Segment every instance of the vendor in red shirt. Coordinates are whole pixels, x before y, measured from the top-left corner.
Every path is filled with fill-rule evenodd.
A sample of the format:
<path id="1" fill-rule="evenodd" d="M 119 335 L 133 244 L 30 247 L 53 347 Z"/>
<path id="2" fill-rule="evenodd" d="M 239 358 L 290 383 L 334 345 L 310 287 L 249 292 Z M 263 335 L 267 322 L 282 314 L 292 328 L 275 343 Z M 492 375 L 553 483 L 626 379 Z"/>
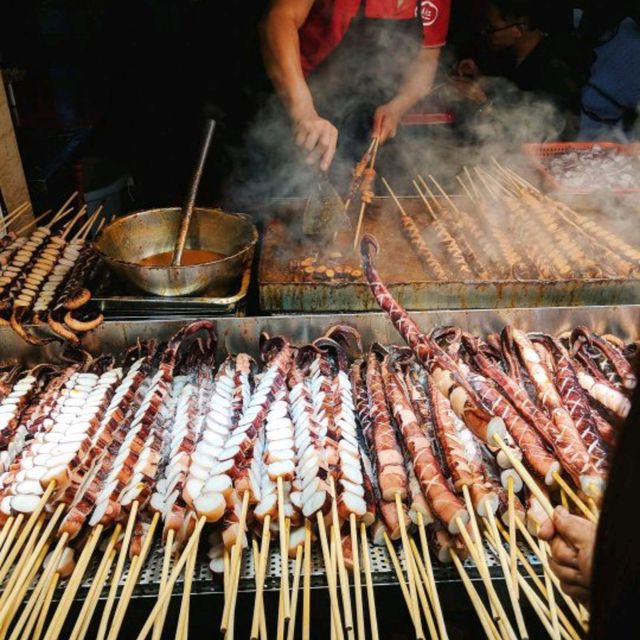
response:
<path id="1" fill-rule="evenodd" d="M 370 108 L 368 126 L 382 143 L 395 136 L 401 118 L 430 91 L 436 71 L 441 47 L 445 44 L 450 12 L 450 0 L 272 0 L 262 27 L 262 48 L 267 71 L 290 117 L 297 144 L 306 151 L 308 164 L 318 164 L 322 170 L 327 171 L 333 160 L 339 136 L 344 136 L 347 122 L 352 124 L 359 105 Z"/>

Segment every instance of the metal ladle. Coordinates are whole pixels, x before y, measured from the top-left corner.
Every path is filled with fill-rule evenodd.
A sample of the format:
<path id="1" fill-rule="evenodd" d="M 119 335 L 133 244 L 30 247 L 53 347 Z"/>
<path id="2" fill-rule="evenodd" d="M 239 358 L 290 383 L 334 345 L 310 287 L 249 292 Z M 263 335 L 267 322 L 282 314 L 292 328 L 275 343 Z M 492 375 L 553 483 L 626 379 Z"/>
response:
<path id="1" fill-rule="evenodd" d="M 193 173 L 189 187 L 182 210 L 182 215 L 180 227 L 175 246 L 171 266 L 180 266 L 190 224 L 198 191 L 204 167 L 208 154 L 216 125 L 216 121 L 211 118 L 206 121 L 197 164 Z"/>

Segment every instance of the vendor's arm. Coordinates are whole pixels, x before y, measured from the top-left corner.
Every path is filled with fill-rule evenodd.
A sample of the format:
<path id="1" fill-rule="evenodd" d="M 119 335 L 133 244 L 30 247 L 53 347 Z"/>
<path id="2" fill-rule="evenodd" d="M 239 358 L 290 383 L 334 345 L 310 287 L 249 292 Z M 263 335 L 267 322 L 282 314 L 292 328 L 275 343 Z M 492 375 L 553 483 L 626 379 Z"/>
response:
<path id="1" fill-rule="evenodd" d="M 381 143 L 395 136 L 401 119 L 414 105 L 430 92 L 437 69 L 441 48 L 422 48 L 407 70 L 404 81 L 397 95 L 391 101 L 377 108 L 374 117 L 373 135 L 379 137 Z"/>
<path id="2" fill-rule="evenodd" d="M 303 73 L 300 53 L 299 30 L 307 18 L 315 0 L 273 0 L 261 29 L 262 52 L 267 72 L 292 120 L 297 144 L 308 152 L 307 163 L 312 164 L 320 163 L 320 169 L 327 171 L 335 153 L 338 133 L 336 128 L 327 120 L 319 116 L 316 111 L 311 93 Z"/>

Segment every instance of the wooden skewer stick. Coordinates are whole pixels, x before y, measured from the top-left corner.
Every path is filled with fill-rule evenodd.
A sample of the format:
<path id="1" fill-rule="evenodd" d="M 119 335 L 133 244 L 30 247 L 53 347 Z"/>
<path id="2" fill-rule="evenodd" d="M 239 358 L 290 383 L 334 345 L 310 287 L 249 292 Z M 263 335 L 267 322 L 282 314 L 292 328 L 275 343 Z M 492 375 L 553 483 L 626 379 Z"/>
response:
<path id="1" fill-rule="evenodd" d="M 360 522 L 360 535 L 363 558 L 363 564 L 367 594 L 367 599 L 372 640 L 379 640 L 379 635 L 375 597 L 374 593 L 371 566 L 370 562 L 368 541 L 366 529 L 364 522 Z"/>
<path id="2" fill-rule="evenodd" d="M 445 624 L 444 617 L 436 585 L 426 534 L 424 519 L 422 513 L 418 512 L 417 516 L 418 520 L 418 528 L 421 545 L 424 564 L 429 583 L 429 590 L 433 607 L 435 612 L 436 619 L 441 640 L 448 640 L 448 635 Z"/>
<path id="3" fill-rule="evenodd" d="M 502 562 L 508 565 L 508 558 L 504 547 L 500 544 L 495 542 L 494 535 L 488 532 L 485 532 L 487 540 L 495 552 Z M 556 640 L 561 640 L 561 637 L 566 638 L 567 636 L 567 631 L 562 627 L 560 627 L 556 630 L 551 623 L 551 629 L 550 636 Z M 532 598 L 533 591 L 525 590 L 523 593 L 534 609 L 543 603 L 536 596 L 533 601 Z M 548 620 L 551 620 L 551 614 L 548 607 L 543 606 L 541 610 L 544 610 L 545 615 Z M 517 577 L 519 581 L 524 579 L 519 574 Z"/>
<path id="4" fill-rule="evenodd" d="M 516 525 L 531 549 L 538 557 L 542 565 L 544 571 L 563 598 L 567 604 L 569 609 L 576 615 L 579 622 L 581 622 L 578 609 L 572 599 L 563 592 L 558 579 L 553 572 L 548 562 L 547 556 L 534 541 L 533 537 L 524 525 L 518 518 L 516 521 Z"/>
<path id="5" fill-rule="evenodd" d="M 70 640 L 78 640 L 84 637 L 91 621 L 95 608 L 95 604 L 100 596 L 109 571 L 115 557 L 115 546 L 119 538 L 122 528 L 122 524 L 118 523 L 111 534 L 102 558 L 95 575 L 87 597 L 79 614 L 78 619 L 74 627 L 70 636 Z"/>
<path id="6" fill-rule="evenodd" d="M 9 516 L 0 530 L 0 553 L 4 553 L 5 542 L 12 527 L 15 520 L 15 516 Z M 0 563 L 1 565 L 3 560 L 0 557 Z"/>
<path id="7" fill-rule="evenodd" d="M 283 608 L 284 604 L 284 594 L 281 586 L 279 591 L 278 606 L 277 623 L 276 636 L 276 640 L 284 640 L 285 622 Z"/>
<path id="8" fill-rule="evenodd" d="M 476 184 L 473 179 L 471 174 L 467 166 L 463 166 L 463 169 L 469 183 L 476 196 L 476 198 L 480 197 L 481 194 Z"/>
<path id="9" fill-rule="evenodd" d="M 91 228 L 99 216 L 103 209 L 103 205 L 99 205 L 95 210 L 74 236 L 71 241 L 80 240 L 84 241 Z"/>
<path id="10" fill-rule="evenodd" d="M 195 545 L 192 551 L 185 566 L 185 573 L 182 598 L 178 623 L 178 629 L 177 640 L 185 640 L 188 636 L 190 600 L 196 561 L 197 557 L 198 547 Z M 231 625 L 229 637 L 232 638 L 233 625 Z"/>
<path id="11" fill-rule="evenodd" d="M 494 188 L 490 185 L 478 168 L 479 167 L 474 167 L 474 171 L 476 175 L 489 195 L 494 201 L 498 199 L 498 195 Z"/>
<path id="12" fill-rule="evenodd" d="M 357 628 L 359 640 L 365 640 L 366 636 L 365 629 L 364 613 L 361 578 L 358 536 L 358 529 L 355 514 L 351 513 L 349 520 L 353 562 L 353 568 L 355 595 Z"/>
<path id="13" fill-rule="evenodd" d="M 402 544 L 406 563 L 407 579 L 409 586 L 409 591 L 415 617 L 414 621 L 418 638 L 423 638 L 424 634 L 419 609 L 417 591 L 417 578 L 407 534 L 404 511 L 402 505 L 402 501 L 399 493 L 395 493 L 395 500 L 396 509 L 399 520 Z"/>
<path id="14" fill-rule="evenodd" d="M 29 206 L 29 202 L 24 202 L 6 215 L 7 216 L 3 218 L 0 214 L 0 228 L 3 234 L 7 232 L 9 226 L 27 210 Z"/>
<path id="15" fill-rule="evenodd" d="M 545 571 L 544 576 L 545 584 L 548 596 L 548 603 L 550 614 L 552 627 L 556 636 L 559 637 L 560 631 L 557 603 L 556 604 L 554 589 L 549 574 Z M 543 565 L 548 563 L 545 546 L 544 544 L 540 544 L 539 549 L 542 557 L 540 559 Z"/>
<path id="16" fill-rule="evenodd" d="M 35 608 L 45 583 L 38 581 L 34 587 L 31 595 L 26 603 L 21 615 L 17 622 L 13 633 L 17 633 L 16 637 L 20 637 L 20 633 L 27 619 Z M 49 544 L 46 544 L 42 549 L 38 557 L 38 561 L 32 568 L 29 574 L 27 584 L 31 585 L 45 559 L 49 549 Z M 23 594 L 20 594 L 21 598 L 16 598 L 13 604 L 13 609 L 7 621 L 0 624 L 0 635 L 5 638 L 10 622 L 13 618 L 16 610 L 22 600 Z"/>
<path id="17" fill-rule="evenodd" d="M 292 586 L 291 601 L 291 618 L 289 624 L 287 636 L 287 640 L 294 640 L 295 635 L 297 607 L 299 597 L 300 583 L 300 579 L 303 557 L 304 545 L 298 545 L 296 552 L 296 556 L 294 568 L 294 574 Z"/>
<path id="18" fill-rule="evenodd" d="M 147 619 L 142 629 L 137 637 L 137 640 L 142 640 L 146 638 L 150 631 L 158 615 L 165 603 L 170 597 L 177 579 L 181 573 L 190 553 L 194 546 L 197 546 L 204 526 L 206 523 L 206 516 L 199 519 L 193 532 L 182 552 L 179 558 L 175 564 L 167 582 L 159 594 L 156 604 Z"/>
<path id="19" fill-rule="evenodd" d="M 304 551 L 304 567 L 303 590 L 303 617 L 302 636 L 303 640 L 310 640 L 310 618 L 311 596 L 311 581 L 312 553 L 311 543 L 312 533 L 312 525 L 309 519 L 305 519 L 305 526 Z"/>
<path id="20" fill-rule="evenodd" d="M 47 618 L 48 610 L 50 609 L 55 591 L 59 582 L 59 574 L 55 573 L 54 579 L 50 585 L 45 597 L 40 614 L 38 617 L 37 623 L 31 640 L 40 640 L 42 635 Z M 25 637 L 28 637 L 29 633 L 25 631 Z"/>
<path id="21" fill-rule="evenodd" d="M 593 523 L 597 523 L 597 518 L 589 509 L 558 472 L 553 472 L 553 478 L 576 506 L 584 515 L 588 519 Z"/>
<path id="22" fill-rule="evenodd" d="M 1 552 L 0 553 L 0 583 L 4 578 L 4 577 L 11 567 L 13 563 L 8 563 L 5 559 L 8 553 L 14 549 L 13 542 L 21 526 L 24 519 L 24 514 L 21 513 L 13 519 L 11 526 L 8 532 Z"/>
<path id="23" fill-rule="evenodd" d="M 332 530 L 336 548 L 336 554 L 341 595 L 344 613 L 345 625 L 349 639 L 351 640 L 355 637 L 354 630 L 353 616 L 351 603 L 349 579 L 344 560 L 340 530 L 340 523 L 337 508 L 337 490 L 335 484 L 334 478 L 330 476 L 330 485 L 333 497 L 331 508 L 332 514 Z"/>
<path id="24" fill-rule="evenodd" d="M 74 191 L 69 197 L 62 205 L 52 219 L 51 224 L 58 221 L 64 215 L 73 209 L 73 207 L 69 208 L 74 199 L 77 197 L 78 193 L 77 191 Z"/>
<path id="25" fill-rule="evenodd" d="M 57 571 L 53 576 L 50 584 L 45 586 L 40 590 L 36 601 L 32 609 L 25 607 L 24 613 L 29 613 L 29 618 L 23 630 L 16 625 L 9 640 L 18 640 L 18 638 L 29 638 L 34 627 L 40 618 L 44 622 L 48 616 L 49 610 L 55 589 L 59 581 L 60 576 Z"/>
<path id="26" fill-rule="evenodd" d="M 588 501 L 588 505 L 590 510 L 594 515 L 597 518 L 595 519 L 599 518 L 600 511 L 593 498 L 589 497 L 587 501 Z"/>
<path id="27" fill-rule="evenodd" d="M 438 217 L 434 209 L 428 199 L 426 194 L 422 190 L 415 179 L 412 182 L 416 190 L 428 211 L 433 219 L 437 221 Z"/>
<path id="28" fill-rule="evenodd" d="M 326 577 L 329 590 L 332 615 L 334 616 L 335 626 L 339 640 L 344 640 L 343 631 L 337 591 L 337 577 L 335 573 L 332 569 L 332 565 L 328 539 L 323 513 L 319 512 L 316 515 L 320 537 L 322 551 L 324 560 Z"/>
<path id="29" fill-rule="evenodd" d="M 61 239 L 66 239 L 68 235 L 72 230 L 81 217 L 86 214 L 87 208 L 86 204 L 79 209 L 79 210 L 72 220 L 66 223 L 60 235 Z"/>
<path id="30" fill-rule="evenodd" d="M 429 580 L 418 549 L 413 538 L 410 538 L 410 544 L 412 557 L 412 561 L 415 565 L 417 580 L 417 586 L 430 634 L 430 638 L 438 640 L 438 634 L 431 611 L 433 608 L 433 600 L 427 594 L 429 594 Z"/>
<path id="31" fill-rule="evenodd" d="M 369 146 L 367 150 L 363 156 L 363 158 L 372 152 L 373 148 L 376 143 L 377 139 L 376 137 L 373 137 Z M 344 212 L 346 213 L 348 210 L 352 201 L 352 200 L 351 196 L 345 201 Z"/>
<path id="32" fill-rule="evenodd" d="M 35 226 L 40 222 L 51 214 L 51 210 L 47 210 L 27 223 L 19 229 L 15 231 L 16 235 L 20 236 L 31 228 Z M 71 209 L 63 211 L 65 216 L 72 211 Z"/>
<path id="33" fill-rule="evenodd" d="M 513 568 L 506 562 L 502 554 L 497 552 L 496 554 L 503 573 L 510 601 L 515 617 L 519 635 L 522 640 L 528 640 L 529 636 L 524 620 L 517 593 L 513 583 L 517 581 L 517 564 L 515 568 L 515 573 L 511 573 Z M 488 527 L 494 540 L 500 540 L 495 517 L 492 511 L 488 510 L 488 516 L 486 520 Z"/>
<path id="34" fill-rule="evenodd" d="M 433 183 L 449 205 L 455 212 L 459 214 L 461 213 L 459 207 L 455 203 L 450 196 L 436 179 L 433 175 L 429 174 L 428 177 Z M 421 181 L 425 183 L 424 179 L 420 176 L 418 176 Z"/>
<path id="35" fill-rule="evenodd" d="M 418 180 L 421 184 L 425 192 L 428 197 L 433 203 L 438 212 L 444 212 L 444 208 L 431 189 L 424 179 L 420 176 L 418 176 Z"/>
<path id="36" fill-rule="evenodd" d="M 10 552 L 0 571 L 0 583 L 3 579 L 24 545 L 40 516 L 56 486 L 55 482 L 51 482 L 43 494 L 36 508 L 30 515 L 16 542 L 12 547 Z M 24 518 L 24 514 L 18 514 L 15 521 L 19 527 Z M 19 577 L 18 569 L 20 565 L 20 561 L 11 577 L 12 580 Z M 10 589 L 11 580 L 5 587 L 4 593 L 7 593 Z M 23 554 L 22 561 L 23 563 L 26 559 Z M 36 557 L 38 552 L 36 551 Z"/>
<path id="37" fill-rule="evenodd" d="M 456 176 L 456 178 L 466 195 L 472 203 L 476 203 L 476 199 L 460 176 Z"/>
<path id="38" fill-rule="evenodd" d="M 139 504 L 137 500 L 135 500 L 130 511 L 125 532 L 116 564 L 111 580 L 111 584 L 105 605 L 102 614 L 97 636 L 97 640 L 104 640 L 112 609 L 115 602 L 120 580 L 127 557 L 136 517 L 138 512 Z"/>
<path id="39" fill-rule="evenodd" d="M 531 579 L 542 595 L 544 599 L 548 600 L 548 594 L 544 583 L 539 577 L 527 559 L 519 548 L 517 548 L 517 557 Z M 559 594 L 564 597 L 564 601 L 579 623 L 581 623 L 578 609 L 574 602 L 565 594 L 560 589 Z M 559 607 L 558 613 L 563 624 L 567 629 L 572 636 L 573 634 L 573 627 L 563 611 Z M 509 542 L 509 534 L 499 522 L 497 524 L 500 532 L 505 541 Z M 577 639 L 579 638 L 579 634 L 576 633 Z M 588 631 L 584 627 L 582 631 Z"/>
<path id="40" fill-rule="evenodd" d="M 160 587 L 165 584 L 168 578 L 172 555 L 172 550 L 175 533 L 174 529 L 170 529 L 167 534 L 163 558 L 163 562 L 160 583 Z M 167 612 L 166 606 L 156 620 L 152 637 L 152 640 L 160 640 L 163 627 Z"/>
<path id="41" fill-rule="evenodd" d="M 232 551 L 230 573 L 230 579 L 231 591 L 229 597 L 225 601 L 221 625 L 220 629 L 224 633 L 228 628 L 231 611 L 235 608 L 235 604 L 237 596 L 237 585 L 239 581 L 239 576 L 242 558 L 242 546 L 249 503 L 250 495 L 246 490 L 243 495 L 243 499 L 239 521 L 237 540 Z"/>
<path id="42" fill-rule="evenodd" d="M 565 640 L 572 640 L 571 636 L 562 626 L 560 629 L 560 634 L 556 635 L 554 630 L 550 622 L 550 613 L 548 609 L 522 576 L 519 576 L 519 578 L 522 589 L 537 615 L 550 637 L 559 640 L 562 638 Z"/>
<path id="43" fill-rule="evenodd" d="M 39 533 L 39 528 L 34 529 L 35 538 L 37 538 L 38 542 L 30 553 L 23 553 L 5 587 L 0 602 L 0 621 L 4 613 L 4 607 L 7 599 L 11 597 L 15 589 L 20 589 L 24 584 L 24 580 L 31 570 L 39 557 L 40 551 L 48 540 L 57 522 L 66 505 L 60 504 L 50 519 L 43 534 Z M 12 562 L 11 555 L 7 560 L 6 566 L 8 571 Z"/>
<path id="44" fill-rule="evenodd" d="M 516 552 L 517 546 L 515 520 L 515 497 L 513 477 L 510 475 L 507 480 L 508 506 L 509 543 L 510 551 L 510 564 L 515 596 L 519 596 L 517 574 L 518 573 Z"/>
<path id="45" fill-rule="evenodd" d="M 259 564 L 256 569 L 257 573 L 256 582 L 256 595 L 255 595 L 253 616 L 251 630 L 251 640 L 258 640 L 260 615 L 260 612 L 263 605 L 263 593 L 267 561 L 269 553 L 270 535 L 270 527 L 271 517 L 267 513 L 263 525 Z"/>
<path id="46" fill-rule="evenodd" d="M 501 636 L 496 628 L 494 623 L 469 577 L 455 550 L 451 548 L 450 552 L 452 559 L 474 608 L 486 635 L 491 640 L 501 640 Z"/>
<path id="47" fill-rule="evenodd" d="M 254 537 L 252 541 L 253 549 L 254 573 L 256 577 L 256 583 L 257 581 L 258 573 L 258 569 L 260 562 L 260 557 L 259 548 L 257 542 Z M 264 612 L 264 606 L 262 606 L 260 613 L 260 629 L 259 627 L 260 638 L 263 640 L 267 640 L 266 620 Z"/>
<path id="48" fill-rule="evenodd" d="M 475 512 L 471 503 L 468 488 L 463 484 L 463 492 L 467 506 L 475 539 L 475 543 L 471 538 L 461 518 L 457 518 L 457 525 L 469 552 L 477 567 L 481 578 L 487 592 L 491 606 L 495 613 L 494 619 L 497 624 L 506 635 L 513 640 L 516 637 L 509 620 L 503 607 L 498 598 L 492 583 L 487 567 L 478 526 L 475 516 Z"/>
<path id="49" fill-rule="evenodd" d="M 361 205 L 354 239 L 353 248 L 355 251 L 357 248 L 359 239 L 364 219 L 364 215 L 366 210 L 367 202 L 362 201 Z M 371 160 L 368 167 L 369 171 L 374 169 L 379 146 L 379 138 L 375 137 L 372 142 L 373 150 Z M 347 204 L 351 204 L 349 200 Z"/>
<path id="50" fill-rule="evenodd" d="M 279 530 L 281 562 L 281 591 L 283 591 L 283 609 L 285 621 L 290 618 L 289 587 L 289 574 L 288 551 L 286 537 L 287 526 L 285 522 L 284 505 L 284 498 L 283 481 L 282 477 L 278 476 L 277 481 L 278 505 Z"/>
<path id="51" fill-rule="evenodd" d="M 513 638 L 515 635 L 505 611 L 496 593 L 487 567 L 485 553 L 474 508 L 468 487 L 464 484 L 462 489 L 466 507 L 470 517 L 470 521 L 473 534 L 475 540 L 473 542 L 462 522 L 460 518 L 458 522 L 458 526 L 469 551 L 477 566 L 481 577 L 489 598 L 492 611 L 495 615 L 495 619 L 502 633 L 507 636 Z"/>
<path id="52" fill-rule="evenodd" d="M 523 464 L 513 454 L 498 434 L 494 434 L 493 441 L 504 453 L 518 474 L 525 483 L 529 489 L 538 500 L 549 517 L 553 518 L 553 508 L 548 498 L 540 489 L 537 484 Z"/>
<path id="53" fill-rule="evenodd" d="M 155 512 L 146 534 L 139 555 L 135 556 L 131 562 L 128 575 L 110 629 L 108 640 L 116 640 L 120 631 L 132 594 L 149 551 L 160 516 L 159 512 Z"/>
<path id="54" fill-rule="evenodd" d="M 66 586 L 63 597 L 62 597 L 47 631 L 45 638 L 47 640 L 57 640 L 62 629 L 67 614 L 83 578 L 94 551 L 98 543 L 103 531 L 103 525 L 99 524 L 93 530 L 85 544 L 71 576 Z"/>
<path id="55" fill-rule="evenodd" d="M 501 181 L 497 179 L 491 174 L 483 169 L 477 168 L 476 170 L 480 176 L 481 173 L 484 177 L 484 178 L 488 180 L 504 195 L 508 197 L 513 197 L 518 194 L 506 187 Z"/>

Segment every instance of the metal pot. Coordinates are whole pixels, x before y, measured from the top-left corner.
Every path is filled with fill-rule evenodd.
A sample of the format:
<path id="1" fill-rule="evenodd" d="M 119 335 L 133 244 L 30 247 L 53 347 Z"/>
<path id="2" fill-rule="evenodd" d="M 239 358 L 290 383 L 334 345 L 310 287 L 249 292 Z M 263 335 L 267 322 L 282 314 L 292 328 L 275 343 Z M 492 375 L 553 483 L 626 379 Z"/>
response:
<path id="1" fill-rule="evenodd" d="M 231 286 L 241 275 L 246 264 L 252 260 L 258 238 L 258 232 L 250 217 L 243 214 L 229 213 L 219 209 L 195 208 L 186 242 L 186 248 L 208 250 L 228 256 L 222 259 L 196 265 L 182 266 L 143 266 L 137 263 L 146 257 L 173 250 L 181 219 L 181 208 L 174 207 L 140 211 L 115 220 L 104 229 L 94 243 L 95 250 L 112 270 L 119 276 L 143 291 L 162 296 L 185 296 L 205 291 L 211 296 L 221 296 L 227 294 Z"/>

